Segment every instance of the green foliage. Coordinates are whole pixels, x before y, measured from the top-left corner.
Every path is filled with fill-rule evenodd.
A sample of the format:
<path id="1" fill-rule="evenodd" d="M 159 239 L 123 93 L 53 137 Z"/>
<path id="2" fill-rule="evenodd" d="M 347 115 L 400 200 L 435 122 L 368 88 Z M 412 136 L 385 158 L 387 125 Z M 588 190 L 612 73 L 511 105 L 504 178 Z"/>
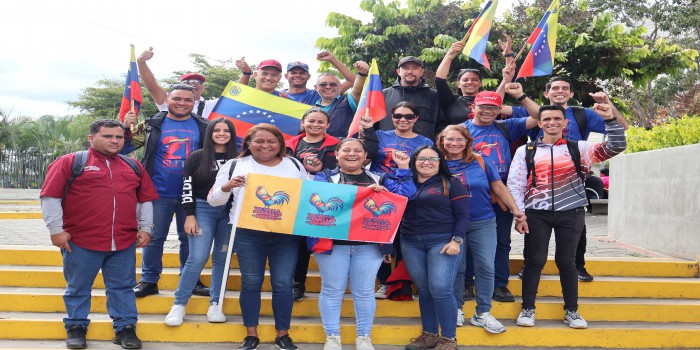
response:
<path id="1" fill-rule="evenodd" d="M 107 118 L 116 119 L 120 108 L 124 87 L 124 78 L 118 79 L 103 79 L 96 82 L 96 86 L 84 88 L 76 101 L 67 101 L 68 105 L 79 110 L 93 119 Z M 144 85 L 142 88 L 144 101 L 140 112 L 141 116 L 149 116 L 157 113 L 157 109 L 146 89 Z"/>
<path id="2" fill-rule="evenodd" d="M 192 62 L 196 68 L 195 71 L 206 77 L 206 82 L 204 83 L 205 91 L 202 95 L 205 99 L 211 99 L 218 98 L 230 80 L 237 81 L 242 73 L 235 67 L 235 61 L 231 59 L 220 61 L 214 64 L 207 61 L 205 56 L 197 54 L 191 54 Z M 178 83 L 181 75 L 188 71 L 175 71 L 171 77 L 163 80 L 166 91 L 168 86 Z M 253 78 L 250 82 L 254 83 Z M 153 114 L 145 114 L 149 116 Z M 148 94 L 146 90 L 145 94 Z"/>
<path id="3" fill-rule="evenodd" d="M 685 116 L 681 118 L 671 119 L 669 123 L 654 127 L 649 130 L 642 127 L 632 127 L 627 132 L 627 142 L 628 146 L 626 152 L 630 153 L 694 144 L 700 143 L 700 116 Z"/>

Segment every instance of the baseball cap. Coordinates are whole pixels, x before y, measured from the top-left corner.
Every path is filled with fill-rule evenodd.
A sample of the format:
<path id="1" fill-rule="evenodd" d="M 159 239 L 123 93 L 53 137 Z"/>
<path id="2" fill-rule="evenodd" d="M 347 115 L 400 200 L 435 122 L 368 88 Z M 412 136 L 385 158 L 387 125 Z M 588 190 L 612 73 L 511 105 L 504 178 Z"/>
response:
<path id="1" fill-rule="evenodd" d="M 181 76 L 180 81 L 188 80 L 192 79 L 199 80 L 202 82 L 205 82 L 206 80 L 204 76 L 200 74 L 191 72 L 187 72 Z"/>
<path id="2" fill-rule="evenodd" d="M 257 67 L 257 69 L 260 69 L 268 67 L 272 67 L 277 69 L 282 72 L 282 66 L 280 62 L 276 60 L 272 59 L 268 59 L 260 62 L 260 63 Z"/>
<path id="3" fill-rule="evenodd" d="M 409 62 L 413 62 L 419 65 L 423 68 L 424 68 L 424 65 L 422 61 L 416 57 L 412 56 L 408 56 L 403 58 L 399 61 L 398 67 L 400 67 L 404 64 Z"/>
<path id="4" fill-rule="evenodd" d="M 306 64 L 300 61 L 296 61 L 289 63 L 287 66 L 287 71 L 289 71 L 294 68 L 301 68 L 307 72 L 308 74 L 309 70 L 309 66 Z"/>
<path id="5" fill-rule="evenodd" d="M 491 91 L 482 91 L 477 94 L 474 101 L 474 105 L 494 105 L 499 107 L 502 106 L 502 99 L 501 95 L 495 92 Z"/>

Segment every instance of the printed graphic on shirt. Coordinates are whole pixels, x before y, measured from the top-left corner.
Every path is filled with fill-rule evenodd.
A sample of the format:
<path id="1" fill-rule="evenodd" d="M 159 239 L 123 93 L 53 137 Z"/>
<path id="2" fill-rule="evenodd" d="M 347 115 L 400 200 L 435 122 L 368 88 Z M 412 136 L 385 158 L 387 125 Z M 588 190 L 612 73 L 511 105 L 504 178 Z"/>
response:
<path id="1" fill-rule="evenodd" d="M 192 151 L 196 150 L 199 144 L 199 129 L 195 120 L 191 118 L 183 121 L 175 121 L 169 118 L 165 118 L 161 127 L 162 129 L 160 142 L 155 152 L 155 158 L 153 166 L 152 180 L 161 197 L 172 198 L 180 198 L 182 194 L 185 161 L 187 157 Z"/>
<path id="2" fill-rule="evenodd" d="M 416 148 L 426 144 L 430 145 L 434 144 L 431 140 L 421 135 L 410 138 L 405 138 L 397 136 L 393 130 L 391 131 L 378 131 L 377 135 L 379 142 L 379 147 L 378 152 L 374 159 L 373 159 L 370 171 L 377 173 L 393 173 L 397 166 L 393 159 L 393 151 L 402 151 L 406 153 L 410 156 Z"/>

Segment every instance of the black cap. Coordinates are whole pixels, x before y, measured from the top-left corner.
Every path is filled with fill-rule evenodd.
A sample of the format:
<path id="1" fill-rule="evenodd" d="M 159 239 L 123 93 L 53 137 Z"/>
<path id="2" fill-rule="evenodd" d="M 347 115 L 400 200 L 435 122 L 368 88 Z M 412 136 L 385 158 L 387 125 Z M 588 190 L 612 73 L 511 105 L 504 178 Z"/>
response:
<path id="1" fill-rule="evenodd" d="M 413 62 L 419 65 L 423 68 L 424 68 L 424 65 L 422 61 L 416 57 L 412 56 L 408 56 L 403 58 L 399 61 L 398 67 L 400 67 L 404 64 L 409 62 Z"/>

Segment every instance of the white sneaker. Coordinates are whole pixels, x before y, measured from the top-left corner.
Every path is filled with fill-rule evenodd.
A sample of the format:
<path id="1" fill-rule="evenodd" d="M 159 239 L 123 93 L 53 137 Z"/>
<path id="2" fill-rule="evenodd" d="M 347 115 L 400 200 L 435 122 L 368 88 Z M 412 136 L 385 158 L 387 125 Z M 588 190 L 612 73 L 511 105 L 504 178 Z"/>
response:
<path id="1" fill-rule="evenodd" d="M 535 310 L 533 309 L 522 309 L 515 323 L 519 326 L 527 327 L 531 327 L 535 325 Z"/>
<path id="2" fill-rule="evenodd" d="M 488 312 L 485 312 L 480 315 L 475 313 L 473 317 L 472 317 L 470 321 L 472 325 L 482 327 L 488 332 L 494 334 L 502 333 L 506 331 L 506 328 L 496 319 Z"/>
<path id="3" fill-rule="evenodd" d="M 341 336 L 335 336 L 331 335 L 326 337 L 326 341 L 324 345 L 323 350 L 342 350 L 341 340 Z"/>
<path id="4" fill-rule="evenodd" d="M 375 349 L 369 336 L 358 336 L 356 339 L 356 350 L 375 350 Z"/>
<path id="5" fill-rule="evenodd" d="M 217 302 L 213 302 L 210 306 L 207 313 L 207 318 L 208 322 L 213 323 L 222 323 L 226 321 L 226 316 L 223 314 L 222 309 L 218 304 Z"/>
<path id="6" fill-rule="evenodd" d="M 376 292 L 375 293 L 375 298 L 382 299 L 386 299 L 387 297 L 388 285 L 382 284 L 380 284 Z"/>
<path id="7" fill-rule="evenodd" d="M 165 318 L 164 323 L 168 326 L 179 326 L 183 323 L 185 314 L 185 307 L 186 306 L 182 305 L 174 304 L 168 314 Z"/>
<path id="8" fill-rule="evenodd" d="M 462 327 L 464 324 L 465 319 L 465 315 L 464 312 L 460 309 L 458 309 L 457 312 L 457 327 Z"/>
<path id="9" fill-rule="evenodd" d="M 564 323 L 569 325 L 569 327 L 577 329 L 583 329 L 588 328 L 587 322 L 582 318 L 578 312 L 579 311 L 573 311 L 567 310 L 565 315 L 564 322 Z"/>

